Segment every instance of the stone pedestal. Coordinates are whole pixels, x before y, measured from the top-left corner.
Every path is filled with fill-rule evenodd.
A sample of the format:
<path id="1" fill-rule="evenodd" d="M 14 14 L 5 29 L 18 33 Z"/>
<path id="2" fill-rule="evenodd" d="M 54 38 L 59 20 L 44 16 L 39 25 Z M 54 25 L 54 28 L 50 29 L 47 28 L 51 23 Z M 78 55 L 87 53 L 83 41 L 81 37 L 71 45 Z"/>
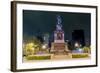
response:
<path id="1" fill-rule="evenodd" d="M 52 43 L 51 52 L 55 54 L 68 54 L 68 51 L 69 53 L 68 47 L 66 43 Z"/>

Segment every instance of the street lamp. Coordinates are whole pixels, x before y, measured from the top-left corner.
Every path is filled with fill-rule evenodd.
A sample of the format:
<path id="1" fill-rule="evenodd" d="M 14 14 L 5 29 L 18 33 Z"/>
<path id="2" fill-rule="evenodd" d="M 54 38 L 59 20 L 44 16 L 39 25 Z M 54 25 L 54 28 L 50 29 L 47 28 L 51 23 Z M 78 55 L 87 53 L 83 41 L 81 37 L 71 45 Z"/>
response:
<path id="1" fill-rule="evenodd" d="M 48 48 L 47 47 L 46 44 L 42 45 L 43 50 L 44 49 Z"/>

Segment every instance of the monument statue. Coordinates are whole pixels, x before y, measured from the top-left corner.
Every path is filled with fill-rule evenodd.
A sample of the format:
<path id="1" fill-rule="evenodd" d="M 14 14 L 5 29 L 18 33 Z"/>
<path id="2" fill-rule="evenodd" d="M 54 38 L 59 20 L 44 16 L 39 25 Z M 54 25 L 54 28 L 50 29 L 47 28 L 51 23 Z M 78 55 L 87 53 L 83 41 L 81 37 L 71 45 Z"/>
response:
<path id="1" fill-rule="evenodd" d="M 52 42 L 51 51 L 52 52 L 56 53 L 57 54 L 63 54 L 67 51 L 65 50 L 68 49 L 66 43 L 64 39 L 64 32 L 62 28 L 62 21 L 60 15 L 57 15 L 57 17 L 56 30 L 54 32 L 54 42 Z"/>
<path id="2" fill-rule="evenodd" d="M 56 29 L 58 30 L 62 30 L 62 28 L 61 21 L 62 23 L 61 18 L 58 14 L 57 18 L 57 22 Z"/>

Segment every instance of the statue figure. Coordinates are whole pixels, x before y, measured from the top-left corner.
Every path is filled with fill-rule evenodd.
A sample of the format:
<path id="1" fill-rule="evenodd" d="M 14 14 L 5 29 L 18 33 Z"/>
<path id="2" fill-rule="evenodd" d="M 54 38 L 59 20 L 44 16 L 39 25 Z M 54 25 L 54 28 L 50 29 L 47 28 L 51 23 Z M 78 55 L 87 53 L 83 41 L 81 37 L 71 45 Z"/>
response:
<path id="1" fill-rule="evenodd" d="M 62 23 L 61 18 L 58 14 L 57 19 L 57 25 L 56 26 L 57 30 L 62 30 L 62 28 L 61 21 Z"/>
<path id="2" fill-rule="evenodd" d="M 59 14 L 57 17 L 57 24 L 61 24 L 61 18 Z"/>

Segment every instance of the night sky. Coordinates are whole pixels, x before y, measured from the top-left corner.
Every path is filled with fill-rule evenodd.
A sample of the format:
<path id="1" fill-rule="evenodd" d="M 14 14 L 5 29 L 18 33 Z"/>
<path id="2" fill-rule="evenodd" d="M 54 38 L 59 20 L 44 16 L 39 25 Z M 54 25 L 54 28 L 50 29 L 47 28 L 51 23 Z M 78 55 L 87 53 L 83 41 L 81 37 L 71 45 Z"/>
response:
<path id="1" fill-rule="evenodd" d="M 72 32 L 75 30 L 81 29 L 84 30 L 85 37 L 86 41 L 87 39 L 90 40 L 91 26 L 91 22 L 90 18 L 91 20 L 91 15 L 88 13 L 75 13 L 61 12 L 57 12 L 45 11 L 41 11 L 27 10 L 23 10 L 23 37 L 24 35 L 31 36 L 35 36 L 39 34 L 44 34 L 46 33 L 53 34 L 54 30 L 55 32 L 57 20 L 57 15 L 60 15 L 62 20 L 62 27 L 65 33 L 65 36 L 66 40 L 71 40 L 72 38 Z"/>

